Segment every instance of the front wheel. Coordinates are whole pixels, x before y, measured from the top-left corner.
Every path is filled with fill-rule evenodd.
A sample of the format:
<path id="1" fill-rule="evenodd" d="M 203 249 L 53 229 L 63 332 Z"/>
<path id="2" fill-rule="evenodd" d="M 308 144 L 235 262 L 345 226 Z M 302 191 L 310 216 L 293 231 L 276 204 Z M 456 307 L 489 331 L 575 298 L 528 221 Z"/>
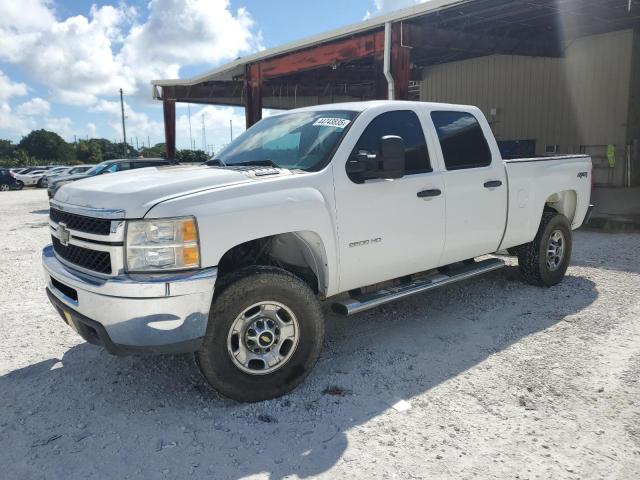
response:
<path id="1" fill-rule="evenodd" d="M 518 247 L 518 262 L 520 271 L 526 281 L 531 284 L 541 286 L 552 286 L 560 282 L 564 277 L 569 264 L 572 248 L 572 233 L 569 221 L 566 217 L 555 212 L 544 212 L 537 234 L 532 242 Z"/>
<path id="2" fill-rule="evenodd" d="M 239 273 L 216 294 L 210 312 L 207 330 L 201 349 L 196 354 L 196 361 L 206 380 L 220 393 L 235 400 L 246 402 L 256 402 L 281 396 L 294 388 L 306 378 L 318 359 L 322 346 L 324 334 L 324 324 L 319 303 L 313 291 L 300 279 L 287 271 L 275 268 L 261 267 Z"/>
<path id="3" fill-rule="evenodd" d="M 24 188 L 24 183 L 21 181 L 16 181 L 16 189 L 18 190 L 22 190 L 23 186 Z"/>

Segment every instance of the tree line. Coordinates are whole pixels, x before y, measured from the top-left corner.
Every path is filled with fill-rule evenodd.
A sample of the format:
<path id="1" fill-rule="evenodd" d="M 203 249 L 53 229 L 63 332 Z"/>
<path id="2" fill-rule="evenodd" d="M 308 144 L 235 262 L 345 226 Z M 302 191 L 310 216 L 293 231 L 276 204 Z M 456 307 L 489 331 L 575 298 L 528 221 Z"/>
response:
<path id="1" fill-rule="evenodd" d="M 127 144 L 129 155 L 124 155 L 125 147 L 124 143 L 115 143 L 103 138 L 80 140 L 73 143 L 68 143 L 56 133 L 42 129 L 33 131 L 23 138 L 19 143 L 15 144 L 9 140 L 0 140 L 0 166 L 9 167 L 44 165 L 58 165 L 95 164 L 107 160 L 123 158 L 137 158 L 141 156 L 147 158 L 165 158 L 165 143 L 158 143 L 153 146 L 137 149 Z M 184 162 L 203 162 L 210 158 L 208 154 L 201 150 L 179 150 L 176 154 L 177 160 Z"/>

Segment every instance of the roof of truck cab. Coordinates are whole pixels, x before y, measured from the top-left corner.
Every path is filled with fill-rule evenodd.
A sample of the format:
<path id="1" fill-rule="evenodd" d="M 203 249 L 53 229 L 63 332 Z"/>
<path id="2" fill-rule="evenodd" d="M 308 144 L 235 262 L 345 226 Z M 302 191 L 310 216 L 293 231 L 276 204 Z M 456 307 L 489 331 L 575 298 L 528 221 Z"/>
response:
<path id="1" fill-rule="evenodd" d="M 476 109 L 477 107 L 470 105 L 455 104 L 432 102 L 413 101 L 391 100 L 373 100 L 371 101 L 336 103 L 311 106 L 275 113 L 273 116 L 280 115 L 289 113 L 311 111 L 328 111 L 343 110 L 361 112 L 372 108 L 389 105 L 400 106 L 404 106 L 408 108 L 414 108 L 425 109 L 423 108 L 435 109 L 439 108 L 446 109 L 463 109 L 465 110 Z"/>

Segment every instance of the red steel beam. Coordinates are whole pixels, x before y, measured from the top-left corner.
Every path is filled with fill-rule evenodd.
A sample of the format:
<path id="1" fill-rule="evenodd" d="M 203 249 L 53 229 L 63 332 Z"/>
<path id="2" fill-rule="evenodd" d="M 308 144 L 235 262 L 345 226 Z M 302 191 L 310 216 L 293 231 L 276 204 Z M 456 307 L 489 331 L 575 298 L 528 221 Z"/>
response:
<path id="1" fill-rule="evenodd" d="M 245 88 L 246 92 L 245 99 L 245 120 L 247 129 L 262 119 L 262 89 L 263 79 L 261 62 L 257 63 L 248 65 L 245 68 Z"/>
<path id="2" fill-rule="evenodd" d="M 164 117 L 165 139 L 165 143 L 166 157 L 169 159 L 176 159 L 176 126 L 175 93 L 173 87 L 162 87 L 163 113 Z"/>
<path id="3" fill-rule="evenodd" d="M 391 58 L 391 73 L 394 80 L 395 100 L 407 100 L 410 75 L 410 48 L 402 46 L 402 30 L 403 26 L 402 23 L 396 23 L 392 25 Z"/>
<path id="4" fill-rule="evenodd" d="M 263 82 L 275 78 L 311 70 L 322 67 L 337 66 L 341 63 L 369 57 L 373 57 L 376 65 L 381 64 L 384 51 L 384 32 L 380 31 L 336 41 L 269 59 L 256 62 L 245 67 L 245 116 L 247 129 L 262 118 L 262 90 Z M 397 54 L 398 72 L 399 78 L 407 77 L 406 85 L 408 89 L 408 50 L 404 49 Z M 373 80 L 377 85 L 384 82 L 384 75 L 379 71 Z M 381 98 L 387 98 L 382 87 L 375 89 L 380 92 L 377 96 Z"/>
<path id="5" fill-rule="evenodd" d="M 376 32 L 369 34 L 346 39 L 318 46 L 298 52 L 294 52 L 280 57 L 260 61 L 263 80 L 325 66 L 329 66 L 348 61 L 371 56 L 382 55 L 384 47 L 384 32 Z"/>

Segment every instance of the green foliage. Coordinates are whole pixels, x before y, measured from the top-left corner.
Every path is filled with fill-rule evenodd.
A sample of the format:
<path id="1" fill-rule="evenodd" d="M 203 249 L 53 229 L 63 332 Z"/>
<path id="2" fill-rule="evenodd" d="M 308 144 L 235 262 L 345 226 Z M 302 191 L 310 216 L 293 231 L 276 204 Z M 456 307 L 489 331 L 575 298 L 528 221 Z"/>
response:
<path id="1" fill-rule="evenodd" d="M 86 140 L 81 139 L 74 143 L 68 143 L 56 133 L 41 129 L 33 131 L 26 136 L 16 145 L 8 140 L 0 140 L 0 166 L 11 167 L 42 165 L 58 165 L 93 164 L 108 160 L 124 158 L 137 158 L 141 156 L 148 158 L 166 158 L 165 143 L 158 143 L 151 147 L 138 150 L 127 144 L 128 154 L 125 154 L 125 145 L 121 143 L 115 143 L 103 138 Z M 178 150 L 176 156 L 180 162 L 206 162 L 211 156 L 201 150 Z"/>
<path id="2" fill-rule="evenodd" d="M 16 148 L 16 147 L 11 141 L 7 140 L 0 140 L 0 159 L 12 157 Z"/>
<path id="3" fill-rule="evenodd" d="M 180 150 L 176 152 L 176 157 L 179 162 L 203 162 L 208 161 L 210 157 L 207 153 L 202 150 Z"/>
<path id="4" fill-rule="evenodd" d="M 165 158 L 166 154 L 166 147 L 165 143 L 158 143 L 153 146 L 154 147 L 140 149 L 140 153 L 146 158 Z"/>
<path id="5" fill-rule="evenodd" d="M 75 158 L 75 152 L 71 145 L 70 145 L 56 133 L 42 129 L 33 131 L 23 138 L 18 145 L 18 148 L 24 150 L 28 156 L 34 158 L 41 163 L 68 164 L 74 162 Z"/>

